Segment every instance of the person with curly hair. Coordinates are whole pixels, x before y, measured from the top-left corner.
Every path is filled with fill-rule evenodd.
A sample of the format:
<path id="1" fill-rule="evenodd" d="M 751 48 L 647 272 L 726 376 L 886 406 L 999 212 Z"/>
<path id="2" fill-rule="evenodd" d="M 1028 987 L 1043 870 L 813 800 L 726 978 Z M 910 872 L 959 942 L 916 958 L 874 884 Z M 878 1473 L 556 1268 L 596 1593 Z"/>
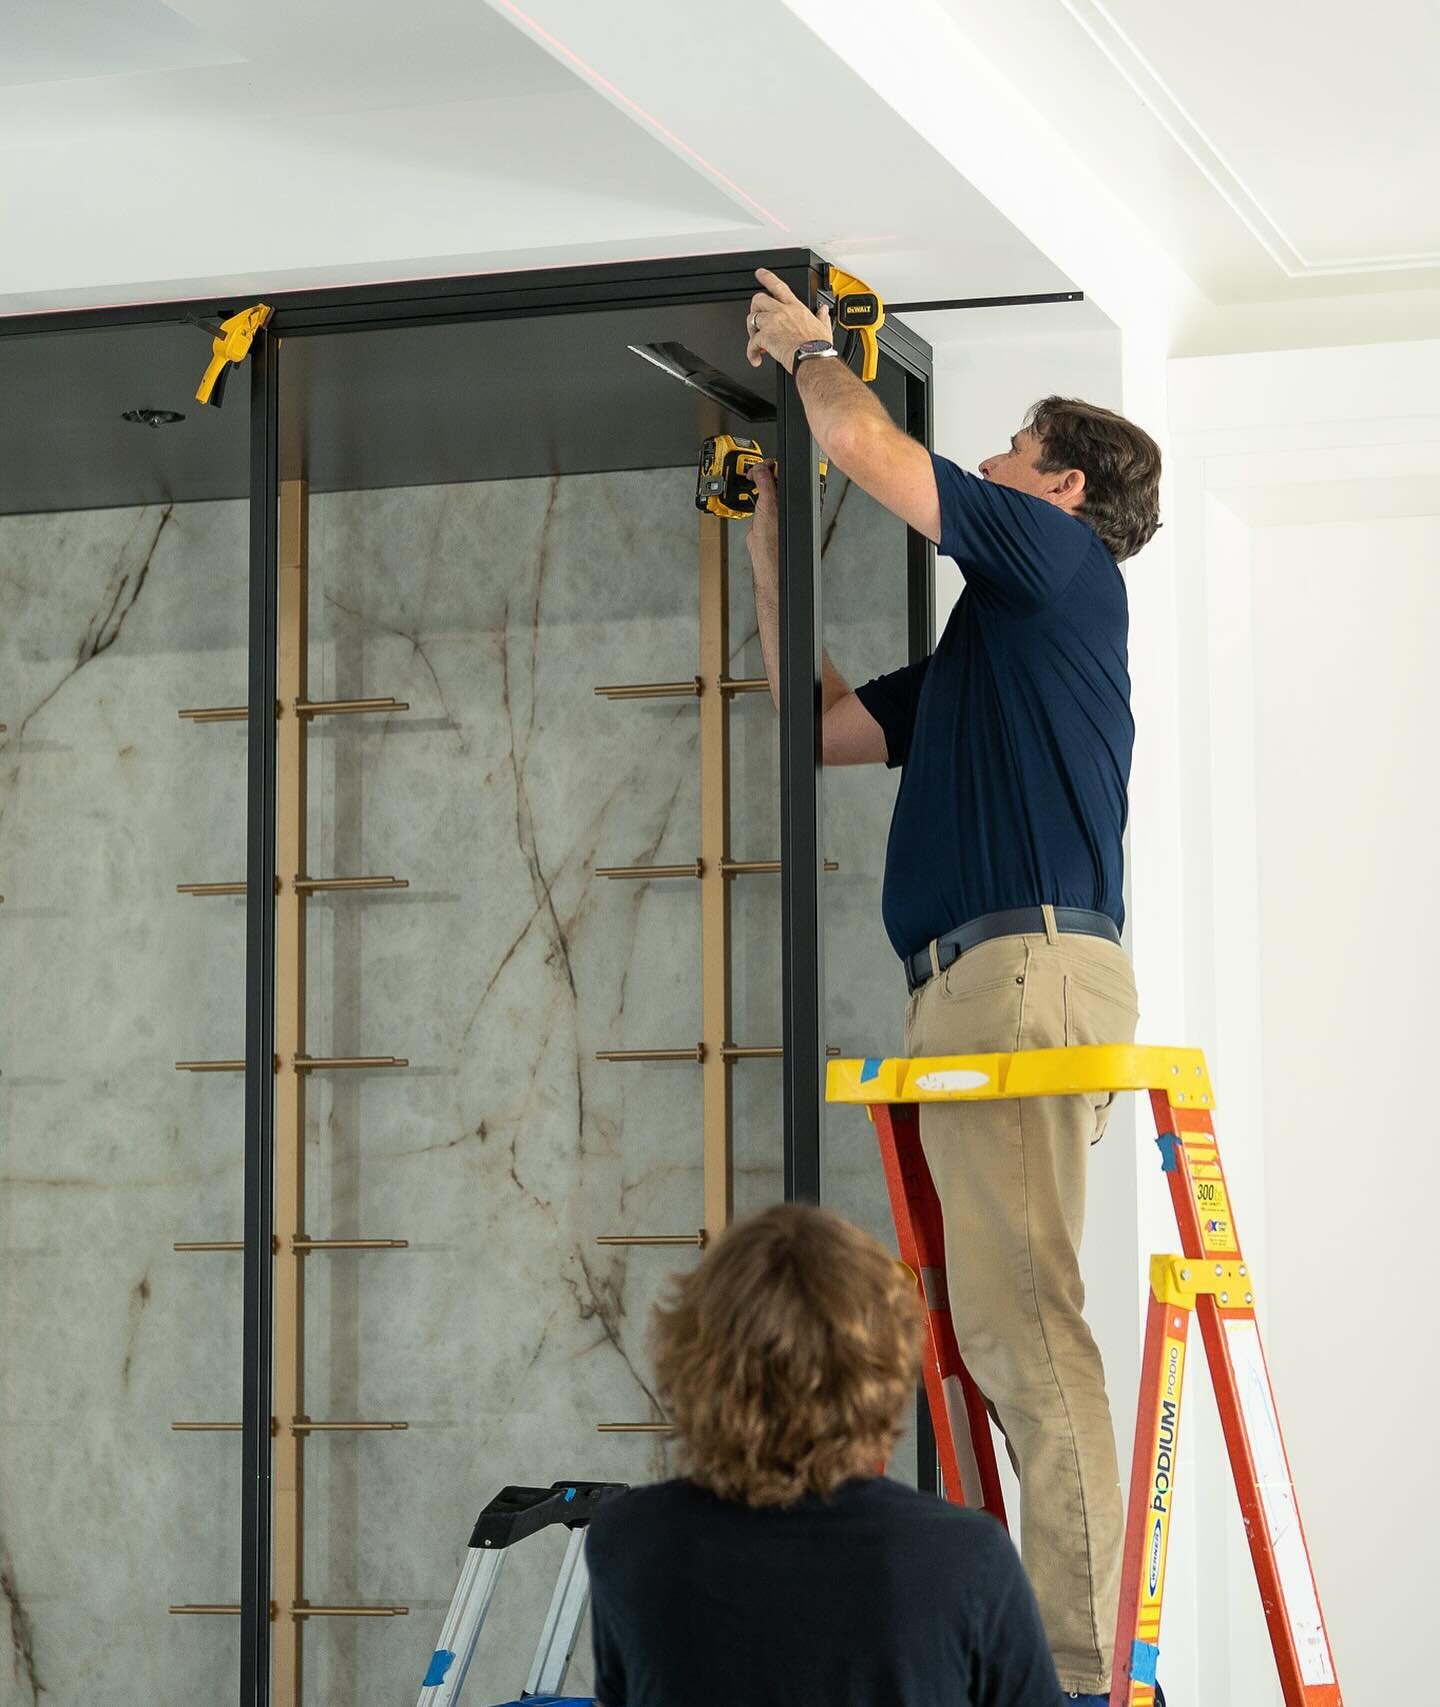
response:
<path id="1" fill-rule="evenodd" d="M 1032 1592 L 1010 1539 L 996 1521 L 889 1479 L 882 1472 L 916 1385 L 923 1328 L 915 1278 L 867 1235 L 828 1210 L 796 1204 L 775 1207 L 734 1225 L 656 1311 L 653 1334 L 658 1391 L 675 1424 L 683 1476 L 609 1500 L 592 1520 L 589 1538 L 596 1707 L 1060 1707 L 1060 1688 Z"/>

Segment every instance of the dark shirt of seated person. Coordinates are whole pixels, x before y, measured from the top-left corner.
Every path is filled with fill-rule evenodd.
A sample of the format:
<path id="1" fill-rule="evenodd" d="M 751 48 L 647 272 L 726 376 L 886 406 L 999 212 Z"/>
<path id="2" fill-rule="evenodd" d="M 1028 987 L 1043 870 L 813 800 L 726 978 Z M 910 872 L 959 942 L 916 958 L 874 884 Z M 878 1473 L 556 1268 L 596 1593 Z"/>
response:
<path id="1" fill-rule="evenodd" d="M 922 1322 L 913 1279 L 873 1239 L 826 1210 L 787 1204 L 732 1227 L 656 1313 L 653 1333 L 658 1389 L 675 1422 L 684 1478 L 633 1490 L 602 1506 L 589 1531 L 596 1699 L 604 1707 L 1060 1707 L 1060 1689 L 1032 1593 L 1012 1543 L 1000 1524 L 876 1474 L 892 1448 L 917 1379 Z"/>

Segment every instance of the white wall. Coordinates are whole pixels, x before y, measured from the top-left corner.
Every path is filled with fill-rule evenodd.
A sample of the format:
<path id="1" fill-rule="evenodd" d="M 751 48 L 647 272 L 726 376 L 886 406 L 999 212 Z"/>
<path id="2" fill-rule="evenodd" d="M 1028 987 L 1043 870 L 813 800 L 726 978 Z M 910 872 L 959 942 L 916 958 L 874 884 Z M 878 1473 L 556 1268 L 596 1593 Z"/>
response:
<path id="1" fill-rule="evenodd" d="M 1433 1057 L 1440 916 L 1434 899 L 1440 685 L 1432 653 L 1440 627 L 1440 511 L 1429 516 L 1259 528 L 1253 536 L 1253 585 L 1261 1016 L 1265 1069 L 1262 1127 L 1266 1162 L 1269 1323 L 1274 1381 L 1291 1424 L 1290 1450 L 1342 1679 L 1355 1700 L 1403 1699 L 1425 1672 L 1418 1648 L 1394 1640 L 1395 1629 L 1424 1629 L 1433 1581 L 1433 1528 L 1440 1515 L 1432 1478 L 1406 1474 L 1411 1422 L 1432 1414 L 1436 1392 L 1427 1262 L 1440 1174 L 1420 1073 Z M 1359 1476 L 1384 1462 L 1391 1474 L 1367 1490 Z"/>
<path id="2" fill-rule="evenodd" d="M 1428 899 L 1440 813 L 1432 795 L 1440 701 L 1427 650 L 1440 627 L 1440 343 L 1179 360 L 1169 372 L 1177 522 L 1176 752 L 1183 859 L 1185 1009 L 1192 1037 L 1210 1053 L 1218 1090 L 1217 1125 L 1247 1256 L 1255 1275 L 1276 1393 L 1342 1685 L 1356 1702 L 1403 1697 L 1425 1675 L 1420 1650 L 1391 1633 L 1422 1626 L 1432 1557 L 1427 1532 L 1440 1518 L 1433 1483 L 1402 1471 L 1408 1419 L 1428 1415 L 1436 1390 L 1424 1321 L 1405 1317 L 1405 1300 L 1426 1294 L 1422 1215 L 1438 1173 L 1405 1068 L 1424 1059 L 1433 1004 L 1424 975 L 1440 940 Z M 1187 1396 L 1188 1448 L 1176 1526 L 1196 1538 L 1206 1640 L 1198 1645 L 1199 1697 L 1210 1707 L 1264 1707 L 1280 1698 L 1209 1394 L 1199 1381 Z"/>

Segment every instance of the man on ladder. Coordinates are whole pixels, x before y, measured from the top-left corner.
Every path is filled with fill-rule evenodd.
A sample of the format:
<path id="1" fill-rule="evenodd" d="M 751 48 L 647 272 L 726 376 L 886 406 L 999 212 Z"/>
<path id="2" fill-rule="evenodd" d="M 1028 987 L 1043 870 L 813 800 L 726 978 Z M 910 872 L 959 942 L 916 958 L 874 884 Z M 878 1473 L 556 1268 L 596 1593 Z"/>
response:
<path id="1" fill-rule="evenodd" d="M 1120 945 L 1124 833 L 1132 742 L 1126 591 L 1117 565 L 1140 550 L 1156 530 L 1160 452 L 1145 432 L 1110 411 L 1069 399 L 1045 398 L 977 478 L 913 441 L 830 348 L 829 319 L 812 315 L 777 277 L 762 270 L 747 322 L 752 365 L 769 355 L 792 373 L 820 450 L 863 489 L 955 560 L 967 583 L 932 657 L 850 689 L 825 659 L 822 733 L 826 764 L 881 762 L 904 767 L 888 847 L 882 911 L 911 993 L 905 1032 L 908 1055 L 937 1056 L 1133 1041 L 1137 1015 L 1133 977 Z M 921 1140 L 944 1210 L 950 1304 L 962 1356 L 1003 1432 L 1021 1484 L 1021 1544 L 1063 1687 L 1076 1701 L 1102 1703 L 1109 1689 L 1123 1536 L 1121 1487 L 1101 1359 L 1085 1321 L 1079 1263 L 1089 1147 L 1104 1133 L 1109 1097 L 1068 1096 L 1020 1101 L 929 1103 L 921 1109 Z M 749 544 L 766 669 L 777 688 L 778 556 L 774 483 L 763 469 Z"/>

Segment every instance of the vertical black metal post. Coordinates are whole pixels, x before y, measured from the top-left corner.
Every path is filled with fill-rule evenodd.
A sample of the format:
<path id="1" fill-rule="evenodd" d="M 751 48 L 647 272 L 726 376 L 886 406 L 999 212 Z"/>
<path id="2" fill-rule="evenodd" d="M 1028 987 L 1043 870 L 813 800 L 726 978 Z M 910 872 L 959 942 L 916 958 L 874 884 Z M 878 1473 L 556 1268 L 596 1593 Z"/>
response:
<path id="1" fill-rule="evenodd" d="M 278 505 L 278 339 L 262 330 L 250 354 L 250 456 L 249 627 L 245 1099 L 244 1118 L 244 1216 L 240 1707 L 266 1707 L 270 1699 L 270 1613 L 271 1507 L 274 961 L 276 764 L 275 734 Z"/>
<path id="2" fill-rule="evenodd" d="M 935 632 L 935 552 L 932 543 L 914 529 L 907 530 L 907 607 L 908 655 L 911 663 L 920 661 L 933 651 Z M 917 1486 L 923 1491 L 940 1494 L 941 1484 L 935 1429 L 923 1383 L 916 1398 L 916 1454 Z M 905 375 L 905 428 L 910 435 L 929 447 L 933 442 L 933 395 L 930 380 L 909 369 Z"/>
<path id="3" fill-rule="evenodd" d="M 907 609 L 909 662 L 918 662 L 933 652 L 935 636 L 935 547 L 915 529 L 907 529 Z M 905 428 L 910 435 L 931 448 L 933 440 L 933 410 L 932 387 L 927 378 L 908 370 L 905 376 Z"/>
<path id="4" fill-rule="evenodd" d="M 821 673 L 820 510 L 816 449 L 794 379 L 777 370 L 777 422 L 779 470 L 779 561 L 781 905 L 784 1070 L 783 1074 L 784 1188 L 786 1200 L 820 1202 L 825 1026 L 821 900 Z M 786 279 L 813 309 L 817 299 L 818 277 L 812 268 L 803 280 Z"/>

